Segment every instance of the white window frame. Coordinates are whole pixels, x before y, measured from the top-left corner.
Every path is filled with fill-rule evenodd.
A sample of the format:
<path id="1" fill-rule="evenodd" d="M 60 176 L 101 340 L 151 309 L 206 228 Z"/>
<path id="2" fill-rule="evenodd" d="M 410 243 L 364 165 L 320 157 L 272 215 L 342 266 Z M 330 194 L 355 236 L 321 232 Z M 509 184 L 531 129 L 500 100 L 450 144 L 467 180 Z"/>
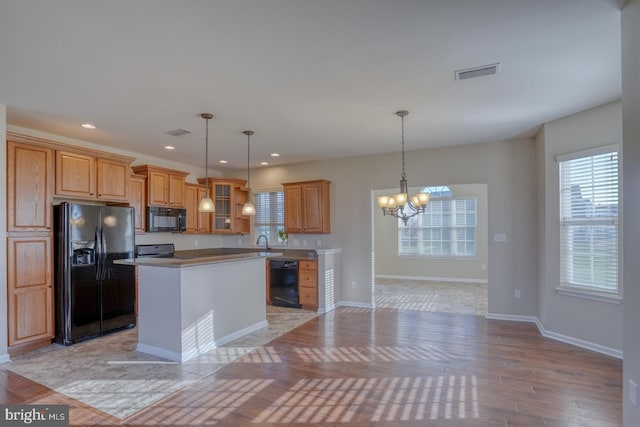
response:
<path id="1" fill-rule="evenodd" d="M 256 207 L 256 215 L 253 219 L 252 234 L 252 239 L 257 239 L 259 235 L 264 233 L 258 231 L 258 227 L 268 227 L 269 231 L 267 236 L 269 240 L 269 246 L 285 246 L 288 242 L 281 240 L 278 236 L 278 230 L 284 230 L 284 193 L 282 188 L 272 189 L 255 191 L 253 194 Z M 282 222 L 277 221 L 273 222 L 259 222 L 260 216 L 260 204 L 258 200 L 259 195 L 266 193 L 279 193 L 282 203 L 279 207 L 277 204 L 270 209 L 277 209 L 269 214 L 274 218 L 282 217 Z"/>
<path id="2" fill-rule="evenodd" d="M 452 196 L 448 197 L 440 197 L 432 199 L 432 201 L 449 201 L 452 205 L 451 216 L 452 218 L 450 226 L 434 226 L 422 225 L 423 213 L 416 216 L 420 224 L 417 226 L 405 226 L 402 220 L 398 219 L 398 256 L 405 258 L 453 259 L 457 260 L 462 259 L 473 259 L 477 257 L 478 244 L 477 239 L 478 229 L 478 204 L 477 197 L 471 196 L 467 196 L 455 197 Z M 423 242 L 425 240 L 420 237 L 423 230 L 431 230 L 440 229 L 441 233 L 444 228 L 451 228 L 450 240 L 448 240 L 450 252 L 447 254 L 434 254 L 424 253 Z M 456 224 L 456 214 L 455 205 L 457 200 L 473 200 L 475 205 L 475 210 L 474 214 L 475 220 L 475 224 L 468 224 L 460 225 Z M 456 238 L 456 234 L 461 231 L 466 234 L 466 230 L 471 227 L 474 229 L 473 238 L 474 250 L 473 254 L 469 254 L 465 253 L 461 254 L 456 253 L 456 242 L 461 241 Z M 419 249 L 416 253 L 403 253 L 402 231 L 408 229 L 415 228 L 418 235 L 417 241 Z M 440 240 L 440 242 L 445 242 L 445 240 Z"/>
<path id="3" fill-rule="evenodd" d="M 620 192 L 621 162 L 620 148 L 618 144 L 612 144 L 587 150 L 557 156 L 558 169 L 559 209 L 560 234 L 559 238 L 560 260 L 560 285 L 556 289 L 560 294 L 619 304 L 621 299 L 620 272 L 620 204 L 621 196 Z M 610 153 L 615 153 L 617 160 L 616 175 L 617 173 L 616 215 L 603 217 L 595 216 L 572 218 L 568 211 L 571 202 L 566 199 L 571 197 L 571 182 L 566 182 L 562 172 L 563 165 L 574 160 L 585 159 Z M 615 286 L 600 286 L 583 283 L 575 283 L 575 270 L 571 261 L 573 244 L 571 240 L 570 227 L 575 226 L 588 227 L 613 225 L 615 232 L 615 241 L 612 246 L 614 251 L 616 269 L 614 278 Z M 595 231 L 588 231 L 589 241 L 592 252 Z M 596 272 L 592 270 L 589 272 L 581 271 L 595 277 Z M 592 254 L 591 269 L 594 264 Z M 593 203 L 594 213 L 597 204 Z"/>

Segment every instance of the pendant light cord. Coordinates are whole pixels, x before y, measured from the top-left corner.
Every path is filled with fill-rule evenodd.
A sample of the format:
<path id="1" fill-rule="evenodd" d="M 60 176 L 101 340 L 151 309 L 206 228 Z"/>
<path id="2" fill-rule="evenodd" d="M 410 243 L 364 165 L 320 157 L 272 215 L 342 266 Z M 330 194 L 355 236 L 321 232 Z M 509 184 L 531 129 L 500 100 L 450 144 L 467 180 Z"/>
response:
<path id="1" fill-rule="evenodd" d="M 402 179 L 406 179 L 405 168 L 405 147 L 404 126 L 404 115 L 401 115 L 401 123 L 402 131 L 401 136 L 402 134 Z"/>
<path id="2" fill-rule="evenodd" d="M 209 198 L 209 192 L 208 171 L 208 124 L 209 120 L 210 119 L 206 118 L 206 137 L 205 142 L 206 140 L 205 149 L 205 175 L 206 193 L 206 197 Z"/>
<path id="3" fill-rule="evenodd" d="M 247 188 L 251 188 L 250 183 L 250 133 L 247 133 Z"/>

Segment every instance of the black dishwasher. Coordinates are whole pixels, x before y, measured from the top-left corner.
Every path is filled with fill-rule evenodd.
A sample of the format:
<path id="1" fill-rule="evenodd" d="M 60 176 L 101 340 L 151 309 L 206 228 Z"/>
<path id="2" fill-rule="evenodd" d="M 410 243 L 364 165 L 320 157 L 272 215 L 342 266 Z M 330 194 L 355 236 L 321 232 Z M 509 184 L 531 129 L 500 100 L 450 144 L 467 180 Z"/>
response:
<path id="1" fill-rule="evenodd" d="M 269 261 L 270 279 L 270 286 L 269 288 L 271 305 L 300 308 L 299 300 L 298 277 L 298 261 L 294 259 L 290 259 L 274 258 Z"/>

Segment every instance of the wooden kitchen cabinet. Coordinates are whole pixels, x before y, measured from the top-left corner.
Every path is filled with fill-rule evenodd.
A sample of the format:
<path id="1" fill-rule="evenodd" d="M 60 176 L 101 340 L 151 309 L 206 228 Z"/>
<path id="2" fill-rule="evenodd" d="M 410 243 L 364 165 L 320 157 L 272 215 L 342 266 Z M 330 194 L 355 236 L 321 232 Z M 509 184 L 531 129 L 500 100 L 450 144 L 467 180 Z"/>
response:
<path id="1" fill-rule="evenodd" d="M 187 174 L 179 175 L 172 172 L 169 176 L 169 207 L 185 207 L 185 197 L 184 193 L 185 189 L 185 178 Z"/>
<path id="2" fill-rule="evenodd" d="M 52 233 L 43 233 L 39 236 L 11 237 L 7 238 L 8 312 L 8 344 L 10 348 L 39 341 L 49 344 L 54 335 L 52 261 Z"/>
<path id="3" fill-rule="evenodd" d="M 314 233 L 315 234 L 330 233 L 330 181 L 326 180 L 309 181 L 289 183 L 283 183 L 284 193 L 285 216 L 284 221 L 285 227 L 285 231 L 290 234 Z"/>
<path id="4" fill-rule="evenodd" d="M 147 176 L 147 202 L 148 206 L 153 206 L 183 208 L 185 207 L 185 179 L 188 174 L 187 172 L 169 169 L 148 165 L 133 166 L 134 173 Z"/>
<path id="5" fill-rule="evenodd" d="M 97 197 L 99 200 L 124 201 L 128 201 L 129 180 L 131 172 L 130 168 L 130 164 L 115 161 L 107 159 L 98 158 L 96 161 L 97 167 Z"/>
<path id="6" fill-rule="evenodd" d="M 196 233 L 207 234 L 211 232 L 211 213 L 200 213 L 198 210 L 199 201 L 206 195 L 206 185 L 186 184 L 184 193 L 185 195 L 185 202 L 187 213 L 187 217 L 186 232 L 191 233 Z"/>
<path id="7" fill-rule="evenodd" d="M 7 148 L 7 209 L 8 231 L 48 231 L 52 229 L 52 205 L 54 174 L 53 169 L 53 150 L 44 147 L 8 141 Z"/>
<path id="8" fill-rule="evenodd" d="M 56 153 L 56 195 L 96 199 L 96 169 L 95 158 L 91 156 L 72 152 L 67 152 L 58 150 Z"/>
<path id="9" fill-rule="evenodd" d="M 146 177 L 142 175 L 134 175 L 136 174 L 130 176 L 129 183 L 129 206 L 134 207 L 135 230 L 137 234 L 145 231 L 146 227 Z"/>
<path id="10" fill-rule="evenodd" d="M 250 221 L 249 216 L 242 215 L 241 211 L 242 205 L 246 202 L 248 195 L 248 189 L 246 189 L 246 180 L 230 178 L 209 178 L 210 191 L 210 197 L 214 200 L 215 210 L 211 223 L 211 233 L 239 234 L 250 233 Z M 201 184 L 206 184 L 204 177 L 197 180 Z"/>
<path id="11" fill-rule="evenodd" d="M 317 310 L 318 306 L 318 275 L 317 260 L 299 260 L 299 301 L 303 308 L 314 310 Z"/>
<path id="12" fill-rule="evenodd" d="M 128 183 L 130 172 L 130 158 L 125 158 L 121 161 L 116 159 L 98 157 L 89 151 L 85 152 L 57 150 L 55 168 L 55 195 L 75 198 L 122 202 L 127 201 Z"/>

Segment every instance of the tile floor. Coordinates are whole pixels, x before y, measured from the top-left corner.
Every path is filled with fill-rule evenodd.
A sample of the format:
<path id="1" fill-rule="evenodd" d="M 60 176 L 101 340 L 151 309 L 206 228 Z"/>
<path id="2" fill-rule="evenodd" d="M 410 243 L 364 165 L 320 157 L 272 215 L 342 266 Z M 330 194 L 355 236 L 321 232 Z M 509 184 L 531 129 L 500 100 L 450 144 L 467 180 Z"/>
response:
<path id="1" fill-rule="evenodd" d="M 12 371 L 116 417 L 122 419 L 156 402 L 170 394 L 210 375 L 229 363 L 251 352 L 249 360 L 264 361 L 275 356 L 264 344 L 317 316 L 313 311 L 268 306 L 267 316 L 268 326 L 219 348 L 181 364 L 136 351 L 137 332 L 135 328 L 115 333 L 67 347 L 56 344 L 14 357 L 7 368 Z"/>

